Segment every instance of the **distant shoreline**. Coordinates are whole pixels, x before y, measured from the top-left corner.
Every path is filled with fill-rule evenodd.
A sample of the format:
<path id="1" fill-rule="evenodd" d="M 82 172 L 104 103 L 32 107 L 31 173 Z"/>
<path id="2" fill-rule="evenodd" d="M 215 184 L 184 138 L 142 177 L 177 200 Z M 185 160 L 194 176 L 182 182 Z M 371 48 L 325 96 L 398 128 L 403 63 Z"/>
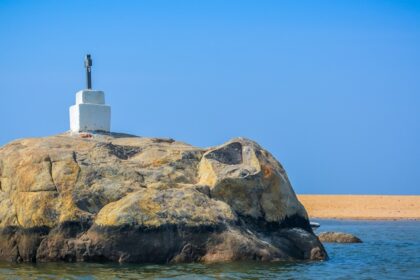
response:
<path id="1" fill-rule="evenodd" d="M 368 220 L 420 220 L 420 195 L 298 195 L 298 198 L 305 207 L 310 218 L 331 219 L 345 219 Z"/>

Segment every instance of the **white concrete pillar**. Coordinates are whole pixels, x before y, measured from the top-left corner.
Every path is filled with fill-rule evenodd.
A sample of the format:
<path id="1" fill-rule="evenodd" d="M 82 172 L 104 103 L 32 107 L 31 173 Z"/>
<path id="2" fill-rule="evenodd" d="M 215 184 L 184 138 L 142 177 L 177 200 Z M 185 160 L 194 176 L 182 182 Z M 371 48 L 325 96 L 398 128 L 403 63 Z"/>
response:
<path id="1" fill-rule="evenodd" d="M 72 132 L 100 131 L 109 132 L 110 130 L 111 109 L 110 106 L 105 105 L 105 97 L 103 91 L 89 90 L 82 90 L 76 93 L 76 104 L 70 107 L 70 128 Z"/>

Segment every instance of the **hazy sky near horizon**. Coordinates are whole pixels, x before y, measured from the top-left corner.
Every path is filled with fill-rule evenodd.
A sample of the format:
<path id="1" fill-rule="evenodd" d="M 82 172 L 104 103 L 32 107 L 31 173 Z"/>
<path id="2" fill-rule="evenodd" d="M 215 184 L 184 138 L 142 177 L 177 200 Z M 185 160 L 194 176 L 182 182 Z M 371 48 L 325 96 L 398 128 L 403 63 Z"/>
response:
<path id="1" fill-rule="evenodd" d="M 274 154 L 284 166 L 297 193 L 404 194 L 420 194 L 420 1 L 214 1 L 22 1 L 0 0 L 0 146 L 17 138 L 45 136 L 69 130 L 68 109 L 74 102 L 76 91 L 85 88 L 83 58 L 87 52 L 93 55 L 93 88 L 105 91 L 107 103 L 112 106 L 112 130 L 144 136 L 169 137 L 200 146 L 218 145 L 236 136 L 244 136 L 255 140 Z"/>

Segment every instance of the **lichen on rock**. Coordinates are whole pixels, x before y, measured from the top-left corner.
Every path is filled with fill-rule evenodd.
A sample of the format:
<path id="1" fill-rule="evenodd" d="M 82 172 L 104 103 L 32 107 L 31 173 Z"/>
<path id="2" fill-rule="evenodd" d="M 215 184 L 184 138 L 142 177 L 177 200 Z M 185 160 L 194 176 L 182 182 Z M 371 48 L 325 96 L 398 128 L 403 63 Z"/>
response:
<path id="1" fill-rule="evenodd" d="M 105 261 L 128 262 L 181 262 L 198 261 L 209 262 L 256 259 L 266 261 L 303 259 L 326 259 L 327 255 L 322 245 L 311 230 L 305 209 L 297 199 L 284 169 L 274 157 L 255 142 L 242 138 L 236 138 L 218 147 L 203 149 L 170 139 L 146 138 L 120 134 L 93 134 L 89 137 L 66 133 L 56 136 L 18 140 L 0 148 L 0 260 L 23 261 Z"/>

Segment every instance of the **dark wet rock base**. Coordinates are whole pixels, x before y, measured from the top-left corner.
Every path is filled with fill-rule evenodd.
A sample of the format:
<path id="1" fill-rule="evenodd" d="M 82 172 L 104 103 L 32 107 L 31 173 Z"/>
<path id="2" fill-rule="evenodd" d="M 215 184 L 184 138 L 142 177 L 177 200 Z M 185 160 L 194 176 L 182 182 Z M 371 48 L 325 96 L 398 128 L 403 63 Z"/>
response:
<path id="1" fill-rule="evenodd" d="M 252 260 L 267 261 L 290 260 L 327 260 L 327 255 L 322 245 L 313 233 L 298 227 L 285 228 L 269 225 L 269 229 L 259 230 L 261 225 L 256 221 L 252 223 L 241 219 L 241 225 L 223 226 L 205 226 L 193 227 L 174 225 L 164 225 L 157 228 L 151 228 L 136 226 L 107 227 L 76 222 L 66 222 L 52 229 L 46 227 L 26 229 L 12 227 L 1 230 L 0 235 L 0 260 L 18 262 L 40 262 L 57 261 L 74 262 L 79 261 L 98 262 L 143 263 L 215 262 L 230 260 Z"/>

